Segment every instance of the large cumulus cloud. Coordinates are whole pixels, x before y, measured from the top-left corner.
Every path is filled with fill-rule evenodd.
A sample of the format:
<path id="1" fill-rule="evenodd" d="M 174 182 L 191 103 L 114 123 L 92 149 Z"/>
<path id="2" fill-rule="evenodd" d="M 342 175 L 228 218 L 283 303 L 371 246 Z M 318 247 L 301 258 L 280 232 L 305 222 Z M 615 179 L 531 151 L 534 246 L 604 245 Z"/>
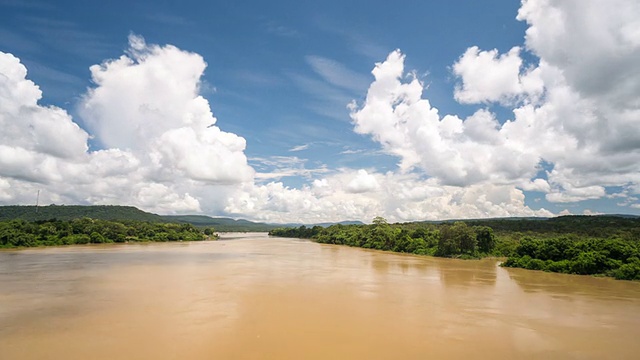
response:
<path id="1" fill-rule="evenodd" d="M 80 128 L 64 109 L 38 105 L 42 95 L 37 85 L 27 79 L 27 69 L 11 54 L 0 53 L 0 126 L 4 129 L 0 134 L 0 199 L 6 203 L 32 203 L 37 190 L 42 190 L 43 203 L 133 204 L 148 210 L 162 212 L 202 212 L 201 199 L 192 196 L 253 180 L 253 170 L 248 164 L 244 153 L 245 139 L 219 129 L 206 99 L 199 95 L 200 79 L 207 65 L 200 56 L 171 46 L 147 45 L 141 37 L 131 36 L 127 54 L 91 68 L 94 85 L 79 103 L 79 111 L 89 132 Z M 102 146 L 100 150 L 88 151 L 89 133 Z"/>
<path id="2" fill-rule="evenodd" d="M 147 163 L 152 164 L 158 178 L 180 176 L 212 183 L 233 183 L 251 180 L 254 171 L 248 166 L 244 151 L 246 144 L 244 139 L 234 134 L 222 131 L 215 126 L 216 120 L 211 111 L 208 101 L 199 95 L 200 79 L 207 65 L 200 55 L 184 51 L 172 46 L 147 45 L 141 37 L 131 35 L 128 55 L 91 67 L 92 78 L 96 86 L 87 93 L 79 107 L 80 114 L 90 130 L 105 147 L 130 151 L 140 157 L 148 157 Z"/>
<path id="3" fill-rule="evenodd" d="M 38 86 L 26 78 L 27 70 L 13 54 L 0 52 L 0 129 L 0 185 L 0 197 L 9 200 L 15 197 L 11 184 L 13 179 L 30 183 L 47 183 L 62 179 L 61 169 L 67 165 L 86 161 L 87 140 L 89 135 L 77 125 L 65 111 L 54 106 L 46 107 L 37 105 L 42 96 Z"/>
<path id="4" fill-rule="evenodd" d="M 540 65 L 548 94 L 545 104 L 536 109 L 522 109 L 539 122 L 552 118 L 553 130 L 572 142 L 565 152 L 544 153 L 544 149 L 539 150 L 557 164 L 549 177 L 555 188 L 551 198 L 560 201 L 597 197 L 604 195 L 604 186 L 619 186 L 635 189 L 640 181 L 640 93 L 640 5 L 636 0 L 617 0 L 609 2 L 589 1 L 524 1 L 517 18 L 530 24 L 526 32 L 526 47 L 540 58 Z"/>
<path id="5" fill-rule="evenodd" d="M 498 103 L 513 109 L 513 118 L 500 124 L 490 112 L 482 108 L 464 120 L 453 114 L 442 116 L 423 96 L 424 87 L 418 79 L 405 80 L 404 55 L 397 49 L 373 70 L 374 80 L 362 105 L 352 104 L 352 117 L 356 132 L 369 135 L 389 153 L 399 157 L 402 171 L 421 171 L 442 185 L 469 186 L 488 184 L 510 185 L 525 190 L 547 192 L 547 200 L 554 202 L 573 202 L 604 197 L 609 186 L 637 189 L 640 177 L 640 60 L 640 6 L 637 2 L 620 0 L 612 4 L 601 2 L 530 0 L 523 2 L 517 19 L 528 22 L 525 48 L 538 58 L 535 63 L 527 65 L 521 56 L 522 49 L 516 46 L 504 54 L 471 46 L 454 64 L 452 70 L 459 80 L 453 95 L 461 103 L 472 104 Z M 541 175 L 542 164 L 550 165 L 552 169 Z"/>

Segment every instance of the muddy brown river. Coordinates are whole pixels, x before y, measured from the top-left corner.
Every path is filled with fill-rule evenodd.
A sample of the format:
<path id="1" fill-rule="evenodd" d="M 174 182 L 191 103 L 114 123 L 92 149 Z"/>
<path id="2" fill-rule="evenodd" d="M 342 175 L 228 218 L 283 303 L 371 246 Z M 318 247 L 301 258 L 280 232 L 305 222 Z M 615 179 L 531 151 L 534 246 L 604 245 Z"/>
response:
<path id="1" fill-rule="evenodd" d="M 225 235 L 222 242 L 162 243 L 44 248 L 0 252 L 0 359 L 438 359 L 638 359 L 640 355 L 640 283 L 608 279 L 499 268 L 496 260 L 468 261 L 406 255 L 321 244 L 296 239 L 270 238 L 263 234 Z"/>

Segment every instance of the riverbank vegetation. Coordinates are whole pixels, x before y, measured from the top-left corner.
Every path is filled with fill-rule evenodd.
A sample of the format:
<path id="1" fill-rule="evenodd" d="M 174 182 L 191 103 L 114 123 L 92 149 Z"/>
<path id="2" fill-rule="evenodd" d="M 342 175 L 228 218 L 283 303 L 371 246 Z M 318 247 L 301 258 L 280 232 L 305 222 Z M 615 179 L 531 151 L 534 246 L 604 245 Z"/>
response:
<path id="1" fill-rule="evenodd" d="M 612 276 L 618 279 L 640 280 L 640 219 L 614 216 L 566 216 L 550 219 L 502 219 L 447 222 L 423 222 L 396 224 L 388 224 L 384 218 L 376 217 L 371 225 L 335 225 L 324 228 L 320 227 L 279 228 L 271 231 L 269 235 L 312 239 L 317 242 L 416 254 L 470 259 L 493 256 L 507 258 L 502 266 L 575 274 Z"/>
<path id="2" fill-rule="evenodd" d="M 164 223 L 156 223 L 132 220 L 114 221 L 85 218 L 70 220 L 48 220 L 31 222 L 23 220 L 0 221 L 0 248 L 70 245 L 76 244 L 105 243 L 141 242 L 150 241 L 161 242 L 170 241 L 198 241 L 217 238 L 213 228 L 198 228 L 190 224 Z"/>

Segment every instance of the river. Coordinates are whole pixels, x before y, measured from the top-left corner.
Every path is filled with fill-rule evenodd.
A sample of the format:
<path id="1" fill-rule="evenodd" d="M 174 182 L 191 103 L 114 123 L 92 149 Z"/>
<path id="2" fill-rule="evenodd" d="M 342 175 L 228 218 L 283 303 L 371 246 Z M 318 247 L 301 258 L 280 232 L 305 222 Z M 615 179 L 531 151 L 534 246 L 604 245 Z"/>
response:
<path id="1" fill-rule="evenodd" d="M 439 359 L 637 359 L 640 353 L 640 283 L 599 278 L 500 268 L 495 260 L 466 261 L 407 255 L 322 244 L 293 239 L 270 238 L 263 234 L 226 234 L 220 241 L 79 246 L 0 251 L 0 359 Z"/>

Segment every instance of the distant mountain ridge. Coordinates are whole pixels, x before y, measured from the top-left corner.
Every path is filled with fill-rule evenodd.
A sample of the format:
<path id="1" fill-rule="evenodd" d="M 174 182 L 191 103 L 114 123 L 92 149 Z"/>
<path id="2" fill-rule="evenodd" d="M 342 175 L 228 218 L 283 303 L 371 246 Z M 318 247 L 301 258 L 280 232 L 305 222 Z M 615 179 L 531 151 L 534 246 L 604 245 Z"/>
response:
<path id="1" fill-rule="evenodd" d="M 153 222 L 164 222 L 163 217 L 156 214 L 145 212 L 133 206 L 107 205 L 96 205 L 92 206 L 74 205 L 25 206 L 17 205 L 10 205 L 8 206 L 0 206 L 0 221 L 7 220 L 20 219 L 30 221 L 41 221 L 53 219 L 64 220 L 70 220 L 84 217 L 103 220 L 133 220 Z"/>
<path id="2" fill-rule="evenodd" d="M 203 215 L 168 215 L 166 216 L 162 216 L 165 221 L 183 223 L 188 223 L 200 227 L 212 227 L 221 232 L 266 232 L 280 226 L 276 225 L 254 222 L 242 219 L 220 218 Z"/>
<path id="3" fill-rule="evenodd" d="M 0 206 L 0 221 L 18 219 L 29 221 L 43 221 L 52 219 L 65 220 L 70 220 L 84 217 L 103 220 L 132 220 L 152 222 L 164 222 L 187 223 L 200 227 L 213 227 L 218 231 L 250 231 L 265 232 L 280 226 L 253 222 L 246 220 L 236 220 L 228 218 L 215 218 L 203 215 L 188 215 L 164 216 L 144 211 L 132 206 L 110 205 L 64 205 L 30 206 L 11 205 L 7 206 Z"/>
<path id="4" fill-rule="evenodd" d="M 274 224 L 272 225 L 277 225 L 279 227 L 298 227 L 302 226 L 311 227 L 317 226 L 326 227 L 339 224 L 340 225 L 362 225 L 366 224 L 360 221 L 353 221 L 347 220 L 349 221 L 331 222 L 327 222 L 311 224 L 295 223 L 278 224 Z"/>
<path id="5" fill-rule="evenodd" d="M 297 227 L 303 224 L 273 224 L 249 221 L 249 220 L 218 217 L 212 217 L 204 215 L 159 215 L 141 210 L 133 206 L 111 205 L 57 205 L 39 206 L 9 205 L 0 207 L 0 221 L 18 219 L 29 221 L 43 221 L 52 219 L 67 220 L 85 217 L 103 220 L 133 220 L 153 222 L 165 222 L 188 223 L 200 227 L 213 227 L 216 231 L 227 232 L 266 232 L 279 227 Z M 312 227 L 317 225 L 326 227 L 337 223 L 320 223 L 318 224 L 306 224 L 306 226 Z M 358 221 L 344 221 L 339 224 L 364 224 Z"/>

